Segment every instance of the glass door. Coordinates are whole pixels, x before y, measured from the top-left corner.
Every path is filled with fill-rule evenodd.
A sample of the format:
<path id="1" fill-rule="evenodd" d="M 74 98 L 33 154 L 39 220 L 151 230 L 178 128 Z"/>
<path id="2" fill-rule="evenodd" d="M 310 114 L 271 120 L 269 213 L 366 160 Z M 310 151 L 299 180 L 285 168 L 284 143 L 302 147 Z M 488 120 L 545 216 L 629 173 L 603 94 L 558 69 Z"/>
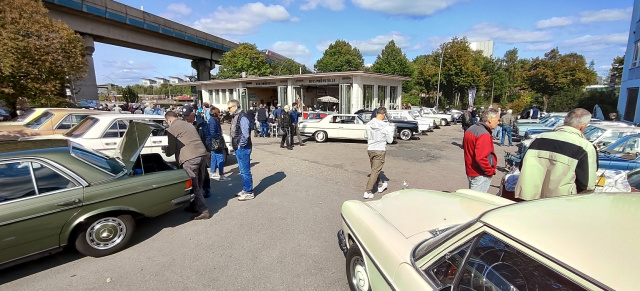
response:
<path id="1" fill-rule="evenodd" d="M 374 86 L 372 85 L 364 85 L 363 95 L 363 109 L 366 110 L 373 110 Z"/>
<path id="2" fill-rule="evenodd" d="M 241 108 L 246 112 L 248 110 L 249 102 L 246 88 L 238 88 L 237 91 L 237 93 L 239 100 Z"/>
<path id="3" fill-rule="evenodd" d="M 344 114 L 349 114 L 354 112 L 351 112 L 351 97 L 352 85 L 350 84 L 340 84 L 339 97 L 339 113 Z"/>
<path id="4" fill-rule="evenodd" d="M 278 86 L 278 104 L 279 106 L 283 106 L 289 104 L 288 102 L 287 93 L 287 86 Z"/>

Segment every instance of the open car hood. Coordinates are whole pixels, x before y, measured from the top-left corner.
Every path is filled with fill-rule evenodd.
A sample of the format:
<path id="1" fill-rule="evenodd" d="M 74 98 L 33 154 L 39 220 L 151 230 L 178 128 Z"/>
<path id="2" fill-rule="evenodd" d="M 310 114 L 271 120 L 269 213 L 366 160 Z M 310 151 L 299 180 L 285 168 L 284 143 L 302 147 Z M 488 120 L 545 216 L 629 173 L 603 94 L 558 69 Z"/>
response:
<path id="1" fill-rule="evenodd" d="M 124 163 L 128 173 L 132 171 L 134 165 L 139 155 L 146 143 L 149 137 L 154 130 L 163 129 L 163 127 L 155 122 L 141 121 L 131 121 L 124 136 L 120 141 L 114 154 L 114 156 L 120 158 L 123 163 Z"/>

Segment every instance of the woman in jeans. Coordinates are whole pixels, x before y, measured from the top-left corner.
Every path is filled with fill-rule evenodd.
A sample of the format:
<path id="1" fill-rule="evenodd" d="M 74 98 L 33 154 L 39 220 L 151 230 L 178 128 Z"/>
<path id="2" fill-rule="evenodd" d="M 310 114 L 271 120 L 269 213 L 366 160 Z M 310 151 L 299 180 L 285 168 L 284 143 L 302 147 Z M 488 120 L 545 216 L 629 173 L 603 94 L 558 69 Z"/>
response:
<path id="1" fill-rule="evenodd" d="M 211 161 L 210 178 L 221 181 L 228 181 L 231 179 L 223 175 L 225 174 L 223 169 L 224 163 L 224 148 L 222 148 L 211 152 Z M 220 114 L 220 110 L 215 106 L 211 106 L 210 110 L 209 108 L 210 117 L 208 121 L 208 129 L 212 140 L 217 140 L 223 135 L 222 131 L 219 118 Z M 206 142 L 211 143 L 211 140 Z M 218 170 L 216 173 L 216 169 Z"/>

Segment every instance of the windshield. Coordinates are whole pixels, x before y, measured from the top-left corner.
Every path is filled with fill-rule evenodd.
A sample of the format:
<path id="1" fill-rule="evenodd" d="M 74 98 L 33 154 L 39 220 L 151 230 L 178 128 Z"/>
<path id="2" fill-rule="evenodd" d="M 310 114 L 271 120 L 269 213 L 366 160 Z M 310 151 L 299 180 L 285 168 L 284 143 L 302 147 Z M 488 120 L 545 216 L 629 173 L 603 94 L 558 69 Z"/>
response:
<path id="1" fill-rule="evenodd" d="M 601 128 L 594 128 L 594 129 L 589 132 L 590 133 L 585 134 L 585 138 L 589 141 L 592 142 L 599 138 L 603 134 L 607 131 L 606 130 Z"/>
<path id="2" fill-rule="evenodd" d="M 91 149 L 86 148 L 74 143 L 71 147 L 71 155 L 86 163 L 110 174 L 115 175 L 119 174 L 124 172 L 124 165 L 114 158 L 107 157 L 107 156 Z"/>
<path id="3" fill-rule="evenodd" d="M 64 136 L 71 138 L 77 138 L 81 137 L 93 127 L 98 121 L 99 120 L 94 117 L 88 117 L 82 120 L 82 121 L 65 133 L 64 132 Z"/>
<path id="4" fill-rule="evenodd" d="M 607 154 L 618 155 L 636 155 L 640 151 L 639 146 L 640 148 L 639 140 L 640 142 L 640 136 L 631 136 L 633 137 L 625 138 L 621 139 L 613 143 L 601 151 Z"/>
<path id="5" fill-rule="evenodd" d="M 420 118 L 418 117 L 422 117 L 417 113 L 412 111 L 410 112 L 409 112 L 412 118 L 413 117 L 415 119 Z"/>
<path id="6" fill-rule="evenodd" d="M 31 129 L 37 129 L 43 124 L 53 117 L 55 115 L 54 114 L 48 111 L 44 111 L 41 115 L 25 124 L 25 127 L 27 127 Z"/>

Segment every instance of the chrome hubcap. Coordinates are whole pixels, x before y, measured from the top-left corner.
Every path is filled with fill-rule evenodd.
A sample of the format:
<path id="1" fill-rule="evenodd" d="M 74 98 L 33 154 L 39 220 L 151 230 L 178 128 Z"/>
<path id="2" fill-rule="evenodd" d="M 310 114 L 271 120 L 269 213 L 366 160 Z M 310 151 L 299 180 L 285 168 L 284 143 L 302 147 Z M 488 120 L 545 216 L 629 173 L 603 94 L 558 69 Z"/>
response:
<path id="1" fill-rule="evenodd" d="M 325 138 L 325 136 L 323 132 L 319 132 L 317 135 L 317 139 L 320 140 L 324 140 Z"/>
<path id="2" fill-rule="evenodd" d="M 406 131 L 402 131 L 401 134 L 401 138 L 405 140 L 409 139 L 410 137 L 410 133 Z"/>
<path id="3" fill-rule="evenodd" d="M 353 286 L 355 286 L 356 290 L 360 290 L 364 291 L 369 290 L 369 283 L 365 264 L 361 257 L 354 257 L 351 261 L 351 267 L 350 269 L 352 281 Z"/>
<path id="4" fill-rule="evenodd" d="M 121 242 L 126 235 L 127 229 L 123 221 L 117 218 L 107 217 L 106 218 L 102 218 L 93 223 L 88 229 L 86 233 L 86 240 L 91 247 L 102 250 L 112 248 Z"/>

